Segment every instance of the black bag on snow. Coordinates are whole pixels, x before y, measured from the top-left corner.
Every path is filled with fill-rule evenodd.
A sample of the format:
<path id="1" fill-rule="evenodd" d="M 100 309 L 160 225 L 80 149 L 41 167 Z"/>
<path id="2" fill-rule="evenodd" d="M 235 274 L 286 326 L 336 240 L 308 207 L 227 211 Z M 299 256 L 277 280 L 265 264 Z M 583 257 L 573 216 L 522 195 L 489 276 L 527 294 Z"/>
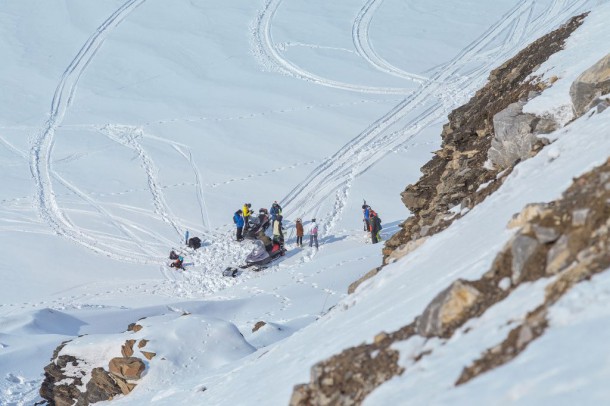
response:
<path id="1" fill-rule="evenodd" d="M 193 237 L 188 240 L 188 245 L 190 248 L 197 249 L 201 247 L 201 242 L 200 238 L 196 237 Z"/>

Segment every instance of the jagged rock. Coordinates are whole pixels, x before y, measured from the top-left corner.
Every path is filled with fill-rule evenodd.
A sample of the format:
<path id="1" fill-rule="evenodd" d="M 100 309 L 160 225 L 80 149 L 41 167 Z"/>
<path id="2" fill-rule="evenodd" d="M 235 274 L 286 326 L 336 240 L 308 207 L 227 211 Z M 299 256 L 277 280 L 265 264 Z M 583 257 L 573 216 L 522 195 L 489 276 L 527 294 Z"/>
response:
<path id="1" fill-rule="evenodd" d="M 138 348 L 144 348 L 147 344 L 149 341 L 145 339 L 141 339 L 138 343 Z"/>
<path id="2" fill-rule="evenodd" d="M 127 331 L 131 331 L 136 332 L 140 331 L 143 327 L 141 325 L 134 323 L 132 323 L 128 325 L 128 327 Z"/>
<path id="3" fill-rule="evenodd" d="M 134 352 L 133 349 L 133 344 L 134 346 L 136 340 L 131 339 L 127 340 L 123 346 L 122 345 L 121 352 L 123 356 L 123 357 L 128 358 L 132 356 Z"/>
<path id="4" fill-rule="evenodd" d="M 142 354 L 146 359 L 151 360 L 156 356 L 156 354 L 155 352 L 141 351 Z"/>
<path id="5" fill-rule="evenodd" d="M 86 391 L 80 394 L 77 405 L 87 405 L 101 401 L 112 400 L 115 396 L 124 393 L 114 379 L 102 368 L 93 368 L 90 379 L 86 386 Z"/>
<path id="6" fill-rule="evenodd" d="M 114 358 L 110 360 L 109 365 L 109 372 L 117 376 L 126 380 L 136 380 L 140 379 L 141 375 L 145 368 L 145 365 L 142 360 L 136 357 L 132 357 L 128 358 Z"/>
<path id="7" fill-rule="evenodd" d="M 424 207 L 426 203 L 426 198 L 420 195 L 420 191 L 414 188 L 412 189 L 407 188 L 403 193 L 401 193 L 402 200 L 406 207 L 413 211 L 417 211 Z"/>
<path id="8" fill-rule="evenodd" d="M 54 351 L 54 356 L 50 364 L 44 367 L 45 378 L 39 391 L 40 396 L 51 404 L 59 406 L 72 406 L 81 393 L 76 386 L 82 385 L 82 381 L 78 378 L 68 377 L 65 373 L 65 368 L 69 365 L 74 368 L 78 365 L 79 360 L 73 356 L 69 355 L 64 355 L 58 356 L 59 351 L 66 345 L 63 343 Z M 59 386 L 59 382 L 65 382 Z"/>
<path id="9" fill-rule="evenodd" d="M 528 236 L 520 234 L 513 240 L 511 248 L 512 259 L 511 268 L 512 273 L 511 278 L 513 284 L 516 284 L 521 278 L 526 263 L 532 254 L 536 251 L 540 244 L 537 240 Z"/>
<path id="10" fill-rule="evenodd" d="M 426 308 L 422 314 L 417 320 L 416 325 L 416 330 L 418 334 L 427 337 L 443 337 L 448 331 L 451 326 L 459 321 L 476 302 L 481 294 L 477 289 L 461 280 L 457 280 L 449 287 L 438 294 Z"/>
<path id="11" fill-rule="evenodd" d="M 537 134 L 546 134 L 554 131 L 557 127 L 557 123 L 550 119 L 538 117 L 532 114 L 527 113 L 523 113 L 523 107 L 527 101 L 522 100 L 511 104 L 506 108 L 493 116 L 494 136 L 491 141 L 491 147 L 488 152 L 488 157 L 496 169 L 502 170 L 511 167 L 515 162 L 522 161 L 532 156 L 532 152 L 538 140 Z"/>
<path id="12" fill-rule="evenodd" d="M 610 93 L 610 53 L 580 75 L 572 84 L 570 88 L 570 96 L 572 101 L 574 112 L 577 118 L 581 116 L 592 107 L 599 97 Z"/>
<path id="13" fill-rule="evenodd" d="M 257 331 L 261 328 L 267 324 L 263 321 L 258 321 L 252 329 L 252 332 L 256 332 Z"/>

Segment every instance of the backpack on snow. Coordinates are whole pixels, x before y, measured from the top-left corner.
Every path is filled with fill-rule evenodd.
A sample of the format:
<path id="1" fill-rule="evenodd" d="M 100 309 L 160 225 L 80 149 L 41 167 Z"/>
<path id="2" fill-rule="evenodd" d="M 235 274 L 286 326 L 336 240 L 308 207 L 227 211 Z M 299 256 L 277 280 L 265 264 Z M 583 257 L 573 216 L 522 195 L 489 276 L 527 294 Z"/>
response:
<path id="1" fill-rule="evenodd" d="M 201 247 L 201 242 L 200 238 L 196 237 L 193 237 L 189 239 L 188 244 L 189 247 L 195 249 L 195 250 Z"/>

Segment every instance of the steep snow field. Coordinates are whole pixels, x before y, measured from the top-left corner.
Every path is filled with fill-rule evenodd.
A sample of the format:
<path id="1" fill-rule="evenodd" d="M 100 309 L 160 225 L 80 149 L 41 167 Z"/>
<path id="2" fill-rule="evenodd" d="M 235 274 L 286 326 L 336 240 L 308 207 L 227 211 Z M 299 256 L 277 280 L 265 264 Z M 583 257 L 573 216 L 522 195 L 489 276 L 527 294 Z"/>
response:
<path id="1" fill-rule="evenodd" d="M 275 0 L 219 2 L 134 0 L 83 2 L 74 0 L 12 1 L 0 3 L 0 165 L 0 249 L 5 259 L 0 267 L 0 405 L 31 405 L 37 400 L 44 367 L 58 343 L 85 334 L 74 342 L 94 364 L 99 355 L 119 351 L 126 325 L 146 316 L 143 326 L 160 337 L 151 348 L 167 355 L 165 361 L 155 358 L 135 391 L 114 404 L 287 404 L 293 385 L 308 381 L 311 365 L 350 346 L 409 323 L 437 293 L 456 278 L 479 278 L 511 234 L 504 226 L 527 203 L 556 199 L 574 177 L 610 157 L 608 113 L 582 118 L 551 135 L 556 142 L 533 159 L 519 165 L 502 188 L 471 213 L 347 297 L 347 285 L 381 263 L 381 245 L 370 245 L 362 229 L 360 205 L 365 198 L 381 215 L 386 239 L 409 214 L 398 197 L 406 185 L 419 179 L 421 167 L 439 147 L 441 127 L 450 111 L 467 100 L 485 81 L 489 71 L 534 40 L 580 12 L 593 11 L 559 54 L 540 67 L 539 73 L 561 79 L 526 109 L 565 118 L 569 85 L 577 75 L 610 51 L 609 1 L 591 0 L 404 1 L 287 1 Z M 607 331 L 582 332 L 607 323 L 608 277 L 601 275 L 564 298 L 556 307 L 550 330 L 514 362 L 456 389 L 451 387 L 462 367 L 503 336 L 512 323 L 542 299 L 543 282 L 524 287 L 476 323 L 482 327 L 454 347 L 430 340 L 420 346 L 441 347 L 425 365 L 385 384 L 366 401 L 371 405 L 436 403 L 573 403 L 575 393 L 594 403 L 607 401 L 608 362 L 590 353 L 606 353 Z M 233 280 L 220 274 L 225 267 L 242 263 L 253 244 L 234 242 L 232 215 L 245 201 L 267 209 L 275 199 L 284 206 L 289 252 L 280 263 L 259 273 L 246 271 Z M 320 250 L 296 249 L 293 220 L 317 218 L 321 227 Z M 557 367 L 553 348 L 584 352 L 572 369 Z M 174 247 L 186 252 L 186 272 L 169 269 L 167 255 Z M 185 230 L 203 239 L 204 246 L 195 252 L 182 249 Z M 579 297 L 591 295 L 591 310 L 583 321 Z M 259 319 L 269 323 L 255 334 L 250 331 Z M 590 354 L 574 344 L 587 337 Z"/>

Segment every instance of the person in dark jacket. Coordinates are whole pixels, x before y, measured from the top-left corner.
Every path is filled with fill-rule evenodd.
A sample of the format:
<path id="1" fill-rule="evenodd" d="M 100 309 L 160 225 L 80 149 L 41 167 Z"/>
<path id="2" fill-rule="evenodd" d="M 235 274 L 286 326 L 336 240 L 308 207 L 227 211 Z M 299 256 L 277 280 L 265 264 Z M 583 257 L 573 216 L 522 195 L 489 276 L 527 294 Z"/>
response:
<path id="1" fill-rule="evenodd" d="M 178 256 L 176 260 L 172 263 L 171 262 L 170 267 L 177 268 L 175 269 L 180 269 L 184 270 L 183 263 L 184 258 L 182 256 Z"/>
<path id="2" fill-rule="evenodd" d="M 266 231 L 270 224 L 269 219 L 268 210 L 264 208 L 260 208 L 258 217 L 259 221 L 260 226 L 261 224 L 261 230 Z"/>
<path id="3" fill-rule="evenodd" d="M 237 211 L 236 211 L 233 217 L 233 220 L 236 226 L 236 237 L 237 241 L 241 241 L 244 239 L 242 235 L 242 233 L 244 225 L 244 219 L 242 214 L 242 210 L 241 209 Z"/>
<path id="4" fill-rule="evenodd" d="M 274 201 L 269 211 L 270 217 L 271 215 L 271 220 L 274 221 L 275 220 L 277 216 L 282 214 L 282 210 L 281 206 L 276 202 L 278 201 Z"/>
<path id="5" fill-rule="evenodd" d="M 296 223 L 296 233 L 297 237 L 296 240 L 296 244 L 299 248 L 303 246 L 303 241 L 304 229 L 301 218 L 297 218 Z"/>
<path id="6" fill-rule="evenodd" d="M 380 234 L 381 228 L 382 230 L 381 221 L 377 213 L 372 210 L 370 210 L 370 228 L 372 243 L 374 244 L 378 243 L 381 239 Z"/>

